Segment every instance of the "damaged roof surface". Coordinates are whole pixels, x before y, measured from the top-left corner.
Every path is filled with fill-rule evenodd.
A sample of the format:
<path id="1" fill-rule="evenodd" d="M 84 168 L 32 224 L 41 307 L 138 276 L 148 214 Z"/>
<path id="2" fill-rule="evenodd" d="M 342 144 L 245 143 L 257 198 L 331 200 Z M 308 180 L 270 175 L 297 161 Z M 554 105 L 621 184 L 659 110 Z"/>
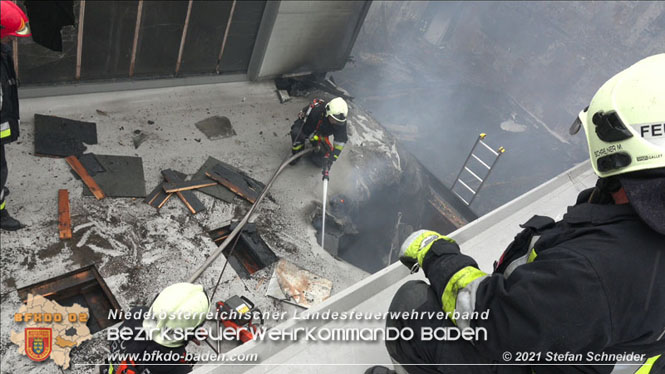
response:
<path id="1" fill-rule="evenodd" d="M 33 156 L 34 114 L 43 114 L 96 123 L 98 144 L 87 145 L 87 153 L 142 157 L 147 193 L 162 182 L 161 170 L 172 169 L 192 176 L 210 156 L 236 167 L 264 184 L 290 152 L 289 129 L 298 112 L 313 98 L 296 97 L 281 105 L 271 82 L 255 83 L 241 82 L 170 88 L 25 99 L 21 101 L 21 138 L 5 148 L 9 167 L 7 210 L 27 226 L 18 232 L 2 232 L 2 299 L 2 367 L 18 373 L 61 373 L 52 360 L 36 366 L 9 341 L 9 330 L 23 328 L 12 319 L 22 304 L 17 289 L 94 264 L 123 310 L 148 304 L 159 291 L 173 283 L 186 281 L 217 247 L 207 233 L 242 217 L 251 205 L 237 196 L 231 204 L 196 191 L 206 210 L 193 216 L 177 198 L 172 198 L 158 211 L 140 198 L 105 198 L 100 200 L 84 195 L 85 185 L 73 176 L 65 159 Z M 332 282 L 333 295 L 366 277 L 368 273 L 332 256 L 317 244 L 310 220 L 312 210 L 321 199 L 321 169 L 308 162 L 301 162 L 283 172 L 253 218 L 262 237 L 277 256 Z M 374 184 L 399 177 L 403 165 L 394 140 L 367 114 L 352 105 L 349 120 L 350 141 L 331 171 L 329 196 L 342 192 L 351 195 L 369 194 Z M 292 311 L 296 308 L 265 296 L 274 265 L 265 268 L 243 280 L 229 265 L 213 300 L 224 300 L 234 295 L 246 295 L 264 312 Z M 103 362 L 108 345 L 104 330 L 71 351 L 71 373 L 97 373 L 99 368 L 91 365 Z M 196 128 L 195 123 L 215 115 L 229 118 L 236 135 L 210 140 Z M 62 241 L 58 238 L 58 189 L 69 190 L 73 239 Z M 208 291 L 213 288 L 225 260 L 222 255 L 198 280 Z M 136 149 L 133 139 L 138 131 L 146 136 Z M 190 344 L 188 350 L 208 351 L 209 347 Z M 226 342 L 223 351 L 235 348 L 234 342 Z"/>

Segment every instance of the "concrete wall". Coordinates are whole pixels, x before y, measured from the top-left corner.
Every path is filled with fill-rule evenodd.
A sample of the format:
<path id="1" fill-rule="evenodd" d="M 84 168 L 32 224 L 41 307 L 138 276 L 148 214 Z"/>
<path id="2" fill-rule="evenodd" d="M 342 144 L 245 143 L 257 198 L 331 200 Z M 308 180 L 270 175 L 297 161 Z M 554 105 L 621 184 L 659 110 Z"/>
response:
<path id="1" fill-rule="evenodd" d="M 370 5 L 371 1 L 280 1 L 278 2 L 269 2 L 266 6 L 251 60 L 248 73 L 251 80 L 270 78 L 285 74 L 321 72 L 343 69 Z"/>

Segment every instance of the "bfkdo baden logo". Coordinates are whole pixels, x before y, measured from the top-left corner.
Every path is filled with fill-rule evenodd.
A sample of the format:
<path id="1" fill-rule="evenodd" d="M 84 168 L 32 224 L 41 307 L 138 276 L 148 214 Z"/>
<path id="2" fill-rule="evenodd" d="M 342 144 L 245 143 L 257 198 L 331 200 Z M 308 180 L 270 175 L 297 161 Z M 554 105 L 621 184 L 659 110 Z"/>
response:
<path id="1" fill-rule="evenodd" d="M 32 361 L 44 361 L 50 356 L 52 349 L 52 328 L 25 328 L 25 348 L 26 354 Z"/>

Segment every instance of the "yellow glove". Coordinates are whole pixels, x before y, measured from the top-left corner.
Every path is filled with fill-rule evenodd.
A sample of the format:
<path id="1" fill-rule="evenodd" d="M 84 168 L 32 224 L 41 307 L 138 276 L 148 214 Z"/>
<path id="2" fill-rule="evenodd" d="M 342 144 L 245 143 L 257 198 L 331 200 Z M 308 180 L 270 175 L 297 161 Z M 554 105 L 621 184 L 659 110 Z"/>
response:
<path id="1" fill-rule="evenodd" d="M 435 241 L 442 239 L 452 243 L 456 243 L 453 239 L 430 230 L 419 230 L 409 235 L 400 248 L 400 260 L 403 264 L 411 269 L 412 273 L 418 271 L 419 267 L 422 267 L 423 260 Z"/>

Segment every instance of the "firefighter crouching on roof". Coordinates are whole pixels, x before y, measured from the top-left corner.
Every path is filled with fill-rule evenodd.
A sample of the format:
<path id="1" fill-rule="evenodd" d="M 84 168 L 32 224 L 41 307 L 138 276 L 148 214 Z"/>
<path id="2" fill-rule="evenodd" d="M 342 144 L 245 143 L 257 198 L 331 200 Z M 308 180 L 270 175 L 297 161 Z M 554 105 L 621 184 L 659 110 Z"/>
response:
<path id="1" fill-rule="evenodd" d="M 482 272 L 473 258 L 463 254 L 453 239 L 432 231 L 420 230 L 408 237 L 401 247 L 401 260 L 408 266 L 421 267 L 430 282 L 409 281 L 397 291 L 390 306 L 390 311 L 444 311 L 471 318 L 410 320 L 394 319 L 387 321 L 387 326 L 400 328 L 411 327 L 416 333 L 414 339 L 385 342 L 398 373 L 625 373 L 652 374 L 665 372 L 665 130 L 665 53 L 642 60 L 608 80 L 597 92 L 571 129 L 571 135 L 583 127 L 586 134 L 592 166 L 599 178 L 595 187 L 582 192 L 560 221 L 537 215 L 528 220 L 498 261 L 492 274 Z M 419 333 L 422 327 L 455 327 L 460 328 L 485 328 L 487 340 L 425 341 Z M 574 354 L 572 362 L 557 362 L 555 354 Z M 366 373 L 388 373 L 394 371 L 381 367 L 372 367 Z M 617 361 L 624 354 L 633 354 L 633 362 Z M 489 316 L 484 320 L 474 313 L 487 311 Z M 525 366 L 499 366 L 513 363 Z"/>
<path id="2" fill-rule="evenodd" d="M 0 101 L 1 108 L 0 113 L 0 229 L 14 231 L 22 227 L 21 223 L 10 216 L 6 209 L 6 198 L 10 191 L 5 186 L 7 181 L 8 173 L 5 151 L 5 145 L 14 141 L 19 137 L 19 106 L 17 84 L 17 78 L 10 43 L 14 37 L 27 37 L 31 35 L 28 24 L 28 19 L 22 10 L 13 2 L 2 0 L 0 4 L 0 22 L 1 26 L 0 31 L 1 52 L 0 75 L 1 82 Z"/>
<path id="3" fill-rule="evenodd" d="M 291 127 L 292 153 L 295 154 L 303 150 L 307 138 L 314 147 L 320 147 L 319 151 L 314 154 L 313 160 L 322 166 L 323 177 L 327 178 L 333 162 L 337 160 L 343 149 L 348 139 L 346 120 L 348 116 L 348 106 L 343 98 L 337 97 L 327 103 L 321 99 L 316 99 L 298 114 L 298 118 Z M 329 138 L 332 134 L 335 139 L 332 143 Z M 295 164 L 299 158 L 291 163 Z"/>
<path id="4" fill-rule="evenodd" d="M 130 319 L 124 321 L 118 329 L 129 328 L 133 334 L 130 339 L 118 339 L 110 342 L 110 357 L 118 357 L 122 354 L 138 354 L 139 361 L 135 361 L 128 358 L 112 362 L 101 370 L 101 374 L 155 374 L 159 373 L 178 374 L 191 372 L 194 363 L 185 362 L 187 339 L 176 340 L 179 329 L 187 329 L 196 330 L 204 324 L 209 310 L 209 303 L 208 298 L 202 286 L 189 283 L 177 283 L 166 288 L 157 296 L 149 309 L 145 307 L 134 308 L 130 311 L 130 315 L 142 315 L 146 312 L 156 318 L 148 318 L 141 320 Z M 146 332 L 155 331 L 151 336 L 152 340 L 145 339 Z M 158 358 L 169 357 L 173 360 L 166 361 Z M 181 318 L 169 318 L 172 316 L 186 316 Z M 163 335 L 159 331 L 168 331 Z"/>

